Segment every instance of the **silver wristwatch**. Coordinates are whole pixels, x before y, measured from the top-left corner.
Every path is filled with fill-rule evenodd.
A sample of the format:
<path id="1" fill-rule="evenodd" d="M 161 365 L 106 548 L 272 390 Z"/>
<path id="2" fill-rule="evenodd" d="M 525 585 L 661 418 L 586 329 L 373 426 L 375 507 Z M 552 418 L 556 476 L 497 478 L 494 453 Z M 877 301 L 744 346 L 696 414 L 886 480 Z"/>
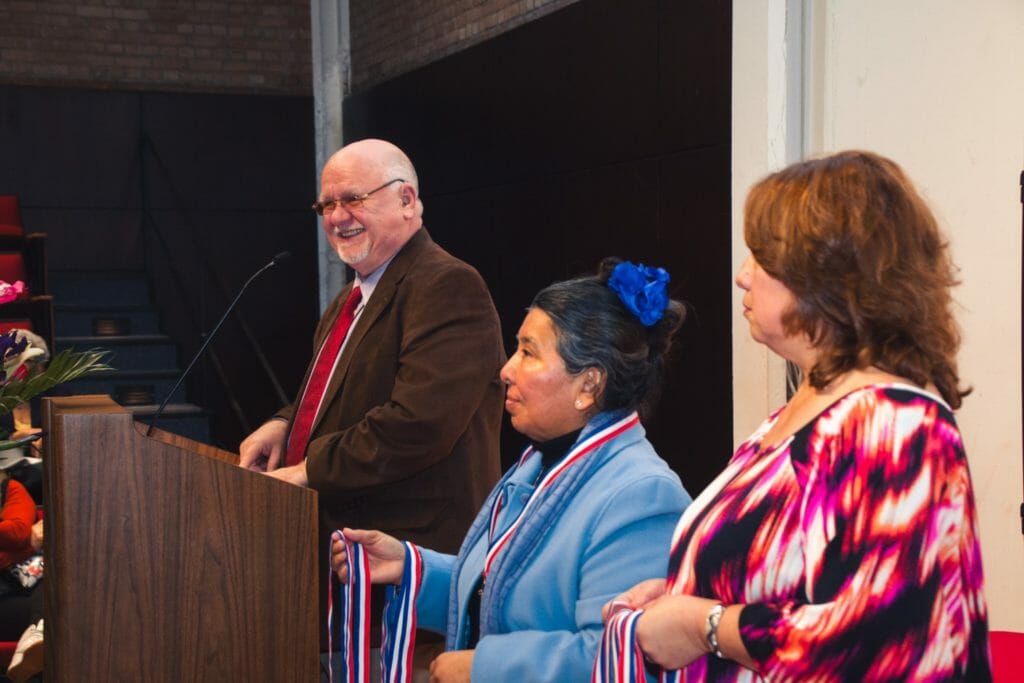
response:
<path id="1" fill-rule="evenodd" d="M 720 648 L 719 644 L 717 631 L 721 617 L 725 610 L 725 606 L 720 602 L 711 608 L 706 616 L 705 629 L 706 639 L 710 648 L 712 653 L 719 658 L 725 658 Z"/>

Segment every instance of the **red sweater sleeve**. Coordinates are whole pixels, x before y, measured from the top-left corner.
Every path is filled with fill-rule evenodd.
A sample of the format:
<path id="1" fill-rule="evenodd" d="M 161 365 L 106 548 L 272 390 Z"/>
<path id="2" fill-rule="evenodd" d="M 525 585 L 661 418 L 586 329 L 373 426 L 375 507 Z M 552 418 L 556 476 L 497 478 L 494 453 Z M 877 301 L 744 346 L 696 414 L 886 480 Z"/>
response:
<path id="1" fill-rule="evenodd" d="M 0 567 L 5 567 L 33 554 L 30 542 L 32 526 L 36 518 L 36 504 L 26 489 L 18 481 L 10 480 L 7 484 L 7 490 L 0 516 Z"/>

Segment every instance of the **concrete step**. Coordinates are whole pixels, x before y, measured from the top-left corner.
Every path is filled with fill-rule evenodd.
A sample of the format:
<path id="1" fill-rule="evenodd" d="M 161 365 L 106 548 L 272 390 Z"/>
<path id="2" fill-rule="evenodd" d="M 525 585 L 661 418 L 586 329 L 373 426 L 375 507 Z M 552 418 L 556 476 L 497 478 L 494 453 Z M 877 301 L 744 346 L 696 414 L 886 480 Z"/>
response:
<path id="1" fill-rule="evenodd" d="M 95 349 L 110 352 L 109 365 L 117 370 L 128 371 L 171 368 L 177 367 L 177 349 L 168 336 L 159 334 L 148 335 L 102 336 L 77 336 L 57 337 L 54 342 L 58 350 L 73 348 L 80 351 Z"/>
<path id="2" fill-rule="evenodd" d="M 104 306 L 149 306 L 150 300 L 148 284 L 144 273 L 133 271 L 92 272 L 88 271 L 50 271 L 48 278 L 49 286 L 56 305 L 96 306 L 99 301 Z"/>
<path id="3" fill-rule="evenodd" d="M 51 392 L 66 395 L 99 393 L 109 395 L 134 414 L 136 420 L 148 425 L 159 405 L 167 396 L 179 376 L 177 350 L 169 337 L 161 334 L 159 318 L 152 306 L 145 273 L 133 271 L 95 272 L 79 271 L 51 271 L 49 281 L 55 304 L 56 349 L 103 350 L 110 352 L 108 364 L 116 370 L 66 383 Z M 210 441 L 210 415 L 202 408 L 187 402 L 184 387 L 178 387 L 160 417 L 156 427 L 205 443 Z M 131 404 L 150 397 L 152 402 L 141 405 Z"/>
<path id="4" fill-rule="evenodd" d="M 120 403 L 125 403 L 132 394 L 147 393 L 152 396 L 152 401 L 158 403 L 163 401 L 177 381 L 181 373 L 176 369 L 146 369 L 144 370 L 118 370 L 89 376 L 63 384 L 52 391 L 53 395 L 106 394 L 111 396 Z M 186 403 L 184 382 L 175 392 L 172 401 L 179 403 Z"/>
<path id="5" fill-rule="evenodd" d="M 80 336 L 101 335 L 105 321 L 110 321 L 123 329 L 126 334 L 144 334 L 151 335 L 160 333 L 158 316 L 152 308 L 139 306 L 108 306 L 98 307 L 91 305 L 57 304 L 54 313 L 56 336 Z"/>

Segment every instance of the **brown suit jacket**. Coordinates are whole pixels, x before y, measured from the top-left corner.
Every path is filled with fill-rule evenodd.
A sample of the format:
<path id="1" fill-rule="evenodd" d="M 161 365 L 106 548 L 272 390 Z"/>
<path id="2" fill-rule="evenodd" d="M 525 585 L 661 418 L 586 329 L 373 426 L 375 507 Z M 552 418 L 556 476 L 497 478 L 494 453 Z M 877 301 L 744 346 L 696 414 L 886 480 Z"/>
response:
<path id="1" fill-rule="evenodd" d="M 474 269 L 439 248 L 421 228 L 391 261 L 351 332 L 312 430 L 306 457 L 309 485 L 319 493 L 322 527 L 326 530 L 343 527 L 374 528 L 443 552 L 456 552 L 474 516 L 500 474 L 499 437 L 504 392 L 497 374 L 505 360 L 498 317 L 485 283 Z M 330 330 L 352 285 L 346 286 L 322 317 L 315 335 L 314 356 Z M 278 414 L 290 419 L 291 406 Z"/>

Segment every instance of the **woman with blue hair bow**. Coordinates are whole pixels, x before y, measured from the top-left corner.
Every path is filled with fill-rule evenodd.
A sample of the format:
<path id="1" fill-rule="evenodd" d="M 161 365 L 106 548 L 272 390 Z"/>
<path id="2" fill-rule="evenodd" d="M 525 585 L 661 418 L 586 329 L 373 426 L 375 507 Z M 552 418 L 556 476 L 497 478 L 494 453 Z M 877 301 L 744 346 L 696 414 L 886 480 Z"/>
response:
<path id="1" fill-rule="evenodd" d="M 602 629 L 601 606 L 636 581 L 665 574 L 665 555 L 676 518 L 691 500 L 678 479 L 647 441 L 640 419 L 655 400 L 670 342 L 685 318 L 685 307 L 667 295 L 668 274 L 663 270 L 607 258 L 596 275 L 551 284 L 535 297 L 517 334 L 517 349 L 500 373 L 507 388 L 505 405 L 513 426 L 531 440 L 517 464 L 496 484 L 455 557 L 407 544 L 377 531 L 346 529 L 332 547 L 332 567 L 345 582 L 357 571 L 351 557 L 361 552 L 373 583 L 398 584 L 418 627 L 447 634 L 446 650 L 430 664 L 430 680 L 445 683 L 472 681 L 580 681 L 590 677 Z"/>

